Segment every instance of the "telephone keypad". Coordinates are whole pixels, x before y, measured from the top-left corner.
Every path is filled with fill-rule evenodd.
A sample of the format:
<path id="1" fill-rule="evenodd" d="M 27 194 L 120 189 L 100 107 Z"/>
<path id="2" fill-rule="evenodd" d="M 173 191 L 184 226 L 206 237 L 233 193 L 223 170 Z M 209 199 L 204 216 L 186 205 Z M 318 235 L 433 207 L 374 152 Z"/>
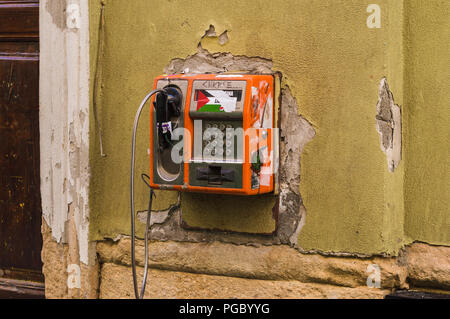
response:
<path id="1" fill-rule="evenodd" d="M 213 121 L 205 120 L 203 126 L 203 153 L 206 158 L 206 160 L 215 158 L 207 158 L 209 157 L 220 156 L 224 156 L 223 160 L 230 159 L 236 159 L 237 155 L 237 142 L 233 133 L 226 130 L 232 129 L 236 130 L 237 129 L 242 128 L 242 121 Z M 233 144 L 234 141 L 234 150 L 229 149 Z M 215 132 L 214 128 L 220 130 L 220 132 Z"/>

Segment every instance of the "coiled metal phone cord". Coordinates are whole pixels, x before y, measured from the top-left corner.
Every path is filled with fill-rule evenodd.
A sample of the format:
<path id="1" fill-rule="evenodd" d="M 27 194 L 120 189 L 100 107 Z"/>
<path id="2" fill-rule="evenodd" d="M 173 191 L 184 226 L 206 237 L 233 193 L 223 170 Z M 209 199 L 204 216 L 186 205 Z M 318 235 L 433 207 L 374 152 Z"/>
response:
<path id="1" fill-rule="evenodd" d="M 131 210 L 131 258 L 133 278 L 134 290 L 136 299 L 143 299 L 146 285 L 148 270 L 148 241 L 150 222 L 152 201 L 154 194 L 152 188 L 150 191 L 150 196 L 146 225 L 145 236 L 145 259 L 144 276 L 140 293 L 139 293 L 138 289 L 136 273 L 135 248 L 135 215 L 134 190 L 135 158 L 135 153 L 136 137 L 139 120 L 143 109 L 148 100 L 154 95 L 158 93 L 168 94 L 163 90 L 159 89 L 151 92 L 144 98 L 136 114 L 134 122 L 132 140 L 132 147 L 130 181 Z M 145 181 L 144 174 L 142 177 L 147 186 L 151 186 Z"/>

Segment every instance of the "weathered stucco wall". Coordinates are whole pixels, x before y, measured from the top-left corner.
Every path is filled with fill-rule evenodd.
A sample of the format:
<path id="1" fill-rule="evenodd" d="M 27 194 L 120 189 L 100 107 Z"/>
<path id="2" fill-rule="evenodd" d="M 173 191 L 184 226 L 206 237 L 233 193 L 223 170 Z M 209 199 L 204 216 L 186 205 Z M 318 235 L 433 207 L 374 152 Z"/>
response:
<path id="1" fill-rule="evenodd" d="M 281 195 L 261 198 L 218 198 L 207 195 L 158 191 L 151 222 L 150 279 L 149 297 L 207 298 L 212 297 L 235 298 L 382 298 L 394 288 L 450 289 L 450 242 L 448 181 L 449 93 L 443 89 L 450 75 L 447 71 L 450 25 L 444 14 L 450 7 L 445 1 L 378 1 L 381 11 L 381 28 L 369 28 L 367 22 L 369 1 L 330 0 L 326 1 L 262 1 L 265 10 L 255 10 L 249 1 L 151 1 L 89 0 L 89 22 L 86 3 L 78 0 L 44 0 L 41 9 L 42 37 L 41 92 L 43 233 L 44 245 L 42 253 L 47 297 L 92 298 L 120 298 L 132 296 L 129 242 L 129 169 L 131 129 L 135 111 L 143 96 L 151 89 L 153 78 L 164 71 L 174 72 L 187 66 L 208 71 L 226 64 L 227 69 L 268 69 L 282 75 L 281 87 L 277 88 L 281 103 Z M 149 110 L 143 116 L 139 135 L 137 172 L 148 171 L 148 126 L 144 124 Z M 142 183 L 137 183 L 138 234 L 143 235 L 147 192 Z M 67 8 L 80 3 L 81 25 Z M 143 241 L 138 241 L 137 262 L 143 266 Z M 71 278 L 79 279 L 79 286 L 68 285 Z M 80 269 L 78 278 L 71 272 L 74 265 Z M 379 290 L 369 287 L 379 278 Z M 439 246 L 417 243 L 410 245 L 414 240 Z"/>
<path id="2" fill-rule="evenodd" d="M 376 126 L 376 109 L 381 78 L 386 77 L 397 104 L 403 107 L 403 1 L 378 1 L 381 8 L 381 28 L 369 29 L 367 23 L 369 1 L 263 1 L 264 10 L 254 10 L 252 3 L 239 1 L 173 1 L 165 3 L 140 0 L 132 3 L 121 1 L 105 1 L 104 53 L 101 57 L 101 73 L 98 111 L 103 133 L 103 146 L 106 157 L 101 156 L 94 121 L 91 116 L 91 239 L 99 240 L 129 233 L 129 150 L 132 122 L 139 102 L 152 86 L 152 81 L 175 58 L 183 59 L 198 52 L 197 44 L 210 52 L 230 52 L 235 56 L 260 57 L 273 62 L 273 70 L 283 73 L 283 88 L 288 87 L 298 106 L 298 111 L 314 128 L 316 135 L 301 154 L 301 175 L 300 192 L 306 213 L 306 221 L 298 236 L 298 246 L 303 249 L 334 253 L 395 254 L 405 242 L 403 234 L 403 161 L 392 174 L 388 168 Z M 193 226 L 251 233 L 273 229 L 272 206 L 271 202 L 266 209 L 251 212 L 247 219 L 257 223 L 241 222 L 237 213 L 231 216 L 201 214 L 199 207 L 183 210 L 183 218 Z M 148 170 L 147 144 L 148 128 L 143 124 L 139 133 L 137 172 Z M 178 193 L 158 192 L 154 209 L 165 210 L 178 202 Z M 100 1 L 90 0 L 91 39 L 98 39 Z M 138 210 L 145 210 L 147 194 L 145 187 L 138 182 Z M 98 46 L 97 41 L 91 41 L 91 73 L 95 75 Z M 216 37 L 203 37 L 211 24 L 215 27 Z M 251 198 L 238 209 L 254 207 Z M 217 37 L 227 30 L 228 41 Z M 185 207 L 192 207 L 193 201 L 189 202 L 186 195 Z"/>
<path id="3" fill-rule="evenodd" d="M 425 1 L 407 1 L 406 12 L 405 79 L 405 92 L 407 97 L 406 120 L 405 189 L 405 226 L 406 234 L 414 240 L 437 244 L 449 245 L 450 241 L 450 138 L 450 93 L 447 86 L 450 81 L 450 44 L 448 40 L 450 36 L 450 21 L 447 14 L 450 9 L 450 2 L 441 0 Z"/>

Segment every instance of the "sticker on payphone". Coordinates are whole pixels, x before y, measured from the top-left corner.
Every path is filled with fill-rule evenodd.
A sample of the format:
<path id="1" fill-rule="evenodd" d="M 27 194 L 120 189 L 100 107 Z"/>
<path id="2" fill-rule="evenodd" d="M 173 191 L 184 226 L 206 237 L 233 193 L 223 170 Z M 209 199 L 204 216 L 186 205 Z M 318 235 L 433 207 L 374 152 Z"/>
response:
<path id="1" fill-rule="evenodd" d="M 241 101 L 242 97 L 242 90 L 195 90 L 194 100 L 197 104 L 196 111 L 199 112 L 224 112 L 226 113 L 235 112 L 236 110 L 237 103 Z"/>

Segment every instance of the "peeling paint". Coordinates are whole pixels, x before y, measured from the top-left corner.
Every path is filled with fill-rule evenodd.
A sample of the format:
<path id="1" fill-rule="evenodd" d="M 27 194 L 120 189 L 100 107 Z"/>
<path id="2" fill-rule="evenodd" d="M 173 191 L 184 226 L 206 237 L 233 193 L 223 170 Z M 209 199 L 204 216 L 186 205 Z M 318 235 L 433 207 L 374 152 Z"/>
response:
<path id="1" fill-rule="evenodd" d="M 206 30 L 204 36 L 203 35 L 202 39 L 206 37 L 216 37 L 216 33 L 214 25 L 210 25 L 208 30 Z"/>
<path id="2" fill-rule="evenodd" d="M 164 73 L 171 74 L 184 73 L 187 68 L 191 74 L 213 73 L 234 72 L 241 72 L 251 74 L 270 74 L 275 73 L 272 71 L 273 63 L 271 60 L 258 57 L 234 56 L 230 53 L 210 53 L 199 45 L 197 54 L 189 56 L 185 59 L 175 59 L 170 62 L 169 66 L 164 69 Z"/>
<path id="3" fill-rule="evenodd" d="M 387 155 L 388 167 L 391 172 L 394 172 L 401 160 L 402 136 L 402 127 L 401 110 L 399 106 L 395 104 L 393 95 L 389 88 L 386 78 L 383 78 L 380 83 L 379 92 L 379 100 L 377 105 L 376 126 L 377 130 L 380 135 L 380 142 L 382 151 Z"/>
<path id="4" fill-rule="evenodd" d="M 166 241 L 193 242 L 199 243 L 202 242 L 214 242 L 214 241 L 234 244 L 239 245 L 276 245 L 281 243 L 276 236 L 270 235 L 251 234 L 202 229 L 196 229 L 187 227 L 183 221 L 180 207 L 175 206 L 168 212 L 168 216 L 163 223 L 159 224 L 156 223 L 151 226 L 150 238 L 153 240 Z"/>
<path id="5" fill-rule="evenodd" d="M 66 0 L 60 0 L 56 1 L 46 1 L 45 7 L 47 12 L 49 13 L 52 19 L 54 25 L 58 27 L 60 30 L 64 30 L 66 26 L 65 12 L 66 8 Z"/>
<path id="6" fill-rule="evenodd" d="M 40 102 L 41 190 L 43 217 L 51 229 L 54 240 L 59 243 L 67 243 L 77 254 L 76 263 L 89 264 L 89 247 L 88 240 L 89 218 L 89 202 L 88 198 L 90 177 L 89 156 L 89 119 L 89 24 L 88 3 L 83 1 L 70 1 L 72 11 L 79 19 L 73 22 L 78 32 L 66 32 L 65 1 L 56 1 L 47 0 L 41 1 L 40 12 L 41 27 Z"/>
<path id="7" fill-rule="evenodd" d="M 225 45 L 229 40 L 228 34 L 228 30 L 224 31 L 218 38 L 219 44 L 221 45 Z"/>
<path id="8" fill-rule="evenodd" d="M 298 106 L 288 87 L 282 89 L 281 112 L 281 132 L 280 155 L 280 196 L 278 228 L 278 235 L 283 243 L 288 243 L 292 245 L 297 245 L 298 235 L 305 223 L 306 215 L 306 209 L 303 205 L 300 193 L 301 170 L 300 163 L 300 157 L 304 147 L 313 139 L 316 133 L 312 125 L 300 115 L 298 113 Z"/>
<path id="9" fill-rule="evenodd" d="M 152 211 L 150 219 L 150 227 L 151 227 L 156 224 L 162 225 L 163 224 L 171 217 L 170 213 L 175 207 L 179 208 L 179 204 L 175 205 L 177 206 L 172 205 L 169 209 L 161 211 Z M 137 215 L 138 220 L 144 224 L 146 224 L 147 214 L 148 211 L 141 211 L 143 212 L 138 212 Z"/>
<path id="10" fill-rule="evenodd" d="M 226 44 L 229 40 L 229 38 L 228 34 L 229 30 L 226 30 L 219 34 L 221 35 L 217 35 L 217 32 L 215 26 L 211 24 L 208 30 L 206 30 L 204 35 L 202 36 L 200 41 L 198 45 L 200 48 L 202 45 L 202 41 L 205 39 L 209 39 L 215 41 L 216 41 L 222 46 Z"/>

